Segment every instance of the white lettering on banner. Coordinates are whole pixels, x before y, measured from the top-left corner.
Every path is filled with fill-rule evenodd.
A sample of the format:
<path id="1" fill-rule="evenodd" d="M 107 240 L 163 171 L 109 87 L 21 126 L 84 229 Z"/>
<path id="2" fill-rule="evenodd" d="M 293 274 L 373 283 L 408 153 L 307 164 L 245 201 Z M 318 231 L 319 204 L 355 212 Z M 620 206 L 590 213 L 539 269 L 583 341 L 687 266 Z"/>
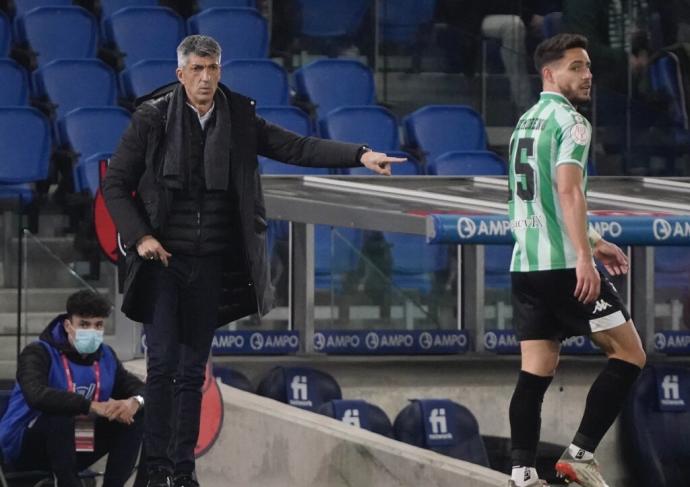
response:
<path id="1" fill-rule="evenodd" d="M 594 313 L 598 313 L 611 307 L 613 306 L 601 298 L 600 300 L 596 301 L 596 303 L 593 311 Z"/>
<path id="2" fill-rule="evenodd" d="M 573 346 L 579 348 L 583 348 L 585 345 L 585 337 L 581 336 L 572 336 L 574 337 L 570 337 L 563 341 L 562 345 L 565 346 Z"/>
<path id="3" fill-rule="evenodd" d="M 671 224 L 667 220 L 663 219 L 655 219 L 653 222 L 653 233 L 656 240 L 665 240 L 671 236 L 672 230 Z"/>
<path id="4" fill-rule="evenodd" d="M 516 334 L 511 333 L 511 334 L 504 335 L 504 334 L 500 335 L 498 341 L 498 345 L 504 347 L 517 347 L 519 344 Z"/>
<path id="5" fill-rule="evenodd" d="M 342 418 L 342 422 L 356 427 L 361 428 L 360 421 L 360 415 L 358 409 L 347 409 L 344 413 Z"/>
<path id="6" fill-rule="evenodd" d="M 214 335 L 212 345 L 213 348 L 244 348 L 244 337 L 240 335 Z"/>
<path id="7" fill-rule="evenodd" d="M 389 336 L 383 334 L 380 339 L 380 346 L 383 347 L 412 347 L 414 343 L 414 340 L 412 336 L 408 334 L 397 334 Z"/>
<path id="8" fill-rule="evenodd" d="M 662 404 L 670 406 L 681 406 L 685 405 L 685 401 L 680 398 L 680 391 L 678 375 L 673 374 L 671 375 L 665 375 L 661 383 L 663 395 Z"/>
<path id="9" fill-rule="evenodd" d="M 329 336 L 326 340 L 326 346 L 329 348 L 357 348 L 360 344 L 360 340 L 359 336 L 355 335 L 337 335 L 333 336 Z"/>
<path id="10" fill-rule="evenodd" d="M 419 335 L 419 343 L 421 348 L 425 350 L 426 350 L 430 349 L 433 345 L 433 338 L 430 333 L 426 332 L 424 332 Z"/>
<path id="11" fill-rule="evenodd" d="M 690 237 L 690 222 L 675 222 L 674 226 L 673 237 L 683 237 L 685 238 Z"/>
<path id="12" fill-rule="evenodd" d="M 665 341 L 664 345 L 668 347 L 675 348 L 682 348 L 690 346 L 690 335 L 681 335 L 673 336 L 673 335 L 668 337 Z M 664 336 L 662 333 L 658 335 Z M 657 348 L 663 348 L 662 346 Z"/>
<path id="13" fill-rule="evenodd" d="M 484 336 L 484 345 L 485 349 L 490 350 L 491 350 L 495 349 L 498 342 L 498 339 L 495 332 L 487 332 Z"/>
<path id="14" fill-rule="evenodd" d="M 435 347 L 463 347 L 467 344 L 466 336 L 461 334 L 455 334 L 449 335 L 443 334 L 445 335 L 435 335 L 433 343 Z"/>
<path id="15" fill-rule="evenodd" d="M 295 348 L 299 346 L 299 338 L 295 335 L 277 335 L 273 336 L 269 335 L 266 336 L 262 345 L 265 348 L 284 348 L 288 347 Z"/>
<path id="16" fill-rule="evenodd" d="M 621 224 L 615 221 L 600 221 L 592 224 L 595 230 L 603 237 L 611 237 L 615 238 L 619 237 L 622 233 L 622 228 Z"/>
<path id="17" fill-rule="evenodd" d="M 321 333 L 318 332 L 314 334 L 314 347 L 316 351 L 320 351 L 323 350 L 326 344 L 326 340 L 325 336 Z"/>
<path id="18" fill-rule="evenodd" d="M 308 377 L 304 376 L 297 375 L 293 377 L 291 384 L 292 396 L 292 401 L 308 401 L 307 384 L 307 378 Z"/>
<path id="19" fill-rule="evenodd" d="M 666 336 L 662 333 L 656 333 L 654 337 L 655 345 L 656 349 L 660 351 L 665 349 L 667 344 Z"/>
<path id="20" fill-rule="evenodd" d="M 264 338 L 262 334 L 258 332 L 256 332 L 251 335 L 250 340 L 250 345 L 253 350 L 261 350 L 264 346 Z"/>
<path id="21" fill-rule="evenodd" d="M 372 350 L 376 350 L 378 348 L 379 344 L 379 335 L 374 332 L 368 332 L 365 338 L 365 343 L 368 349 Z"/>
<path id="22" fill-rule="evenodd" d="M 453 435 L 448 432 L 446 413 L 445 408 L 433 408 L 430 414 L 429 421 L 431 426 L 432 432 L 428 437 L 433 440 L 444 439 L 451 439 Z"/>
<path id="23" fill-rule="evenodd" d="M 459 237 L 465 239 L 470 238 L 474 236 L 476 232 L 476 226 L 475 222 L 471 219 L 466 217 L 459 217 L 457 224 L 457 230 Z"/>

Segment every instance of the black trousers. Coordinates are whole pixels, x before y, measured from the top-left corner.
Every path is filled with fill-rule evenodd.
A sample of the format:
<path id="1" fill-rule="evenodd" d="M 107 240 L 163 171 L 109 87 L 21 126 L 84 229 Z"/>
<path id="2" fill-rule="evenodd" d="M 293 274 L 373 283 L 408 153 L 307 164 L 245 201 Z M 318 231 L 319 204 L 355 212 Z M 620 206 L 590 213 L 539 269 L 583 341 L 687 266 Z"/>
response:
<path id="1" fill-rule="evenodd" d="M 91 453 L 75 451 L 74 431 L 75 425 L 73 416 L 42 414 L 25 433 L 19 458 L 15 463 L 17 470 L 44 470 L 52 472 L 57 477 L 58 487 L 82 487 L 77 474 L 108 454 L 106 470 L 102 487 L 122 487 L 133 472 L 143 435 L 143 413 L 138 413 L 132 426 L 101 418 L 97 419 L 95 425 L 95 451 Z"/>
<path id="2" fill-rule="evenodd" d="M 144 325 L 146 335 L 147 361 L 145 436 L 145 447 L 147 455 L 147 465 L 150 470 L 162 469 L 179 474 L 195 472 L 194 451 L 198 437 L 205 366 L 209 356 L 217 320 L 223 262 L 222 256 L 195 257 L 176 254 L 169 261 L 168 267 L 164 267 L 161 262 L 147 262 L 143 272 L 150 272 L 151 294 L 154 304 L 153 323 Z"/>

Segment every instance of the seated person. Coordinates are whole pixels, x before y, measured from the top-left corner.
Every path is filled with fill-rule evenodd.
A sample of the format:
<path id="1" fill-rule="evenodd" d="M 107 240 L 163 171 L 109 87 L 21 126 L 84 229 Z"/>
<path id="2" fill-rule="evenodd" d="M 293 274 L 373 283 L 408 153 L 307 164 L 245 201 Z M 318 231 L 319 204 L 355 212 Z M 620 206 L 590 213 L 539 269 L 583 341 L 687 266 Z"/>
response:
<path id="1" fill-rule="evenodd" d="M 77 474 L 108 453 L 107 466 L 103 483 L 104 487 L 122 487 L 133 471 L 143 434 L 143 397 L 144 383 L 125 369 L 110 346 L 102 344 L 105 320 L 110 313 L 111 305 L 105 298 L 92 291 L 80 291 L 67 298 L 66 313 L 56 317 L 40 335 L 39 340 L 26 346 L 20 354 L 17 369 L 17 380 L 6 412 L 0 421 L 0 446 L 5 462 L 18 470 L 48 470 L 56 476 L 58 487 L 82 487 Z"/>

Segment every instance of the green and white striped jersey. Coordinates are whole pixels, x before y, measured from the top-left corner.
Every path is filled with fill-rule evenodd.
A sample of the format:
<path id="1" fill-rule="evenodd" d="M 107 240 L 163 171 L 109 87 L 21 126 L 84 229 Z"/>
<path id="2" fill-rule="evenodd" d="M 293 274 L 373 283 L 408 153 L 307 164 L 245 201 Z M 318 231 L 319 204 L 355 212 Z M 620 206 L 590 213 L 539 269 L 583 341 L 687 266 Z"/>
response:
<path id="1" fill-rule="evenodd" d="M 510 143 L 509 186 L 510 191 L 509 212 L 511 227 L 515 242 L 510 271 L 521 272 L 575 268 L 576 254 L 566 231 L 556 187 L 556 167 L 561 164 L 577 164 L 582 168 L 584 191 L 587 180 L 587 162 L 591 137 L 591 125 L 562 94 L 551 92 L 543 92 L 538 102 L 520 118 L 512 135 Z"/>

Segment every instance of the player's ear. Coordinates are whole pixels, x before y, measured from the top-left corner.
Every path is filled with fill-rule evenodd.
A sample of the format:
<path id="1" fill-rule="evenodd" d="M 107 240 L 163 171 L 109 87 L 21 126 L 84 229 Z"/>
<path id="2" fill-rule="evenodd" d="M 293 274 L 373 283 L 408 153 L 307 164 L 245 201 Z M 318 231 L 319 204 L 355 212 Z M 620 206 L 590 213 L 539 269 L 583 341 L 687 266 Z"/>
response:
<path id="1" fill-rule="evenodd" d="M 546 66 L 543 66 L 541 71 L 542 79 L 550 83 L 554 83 L 554 78 L 553 71 L 548 65 L 544 65 Z"/>

